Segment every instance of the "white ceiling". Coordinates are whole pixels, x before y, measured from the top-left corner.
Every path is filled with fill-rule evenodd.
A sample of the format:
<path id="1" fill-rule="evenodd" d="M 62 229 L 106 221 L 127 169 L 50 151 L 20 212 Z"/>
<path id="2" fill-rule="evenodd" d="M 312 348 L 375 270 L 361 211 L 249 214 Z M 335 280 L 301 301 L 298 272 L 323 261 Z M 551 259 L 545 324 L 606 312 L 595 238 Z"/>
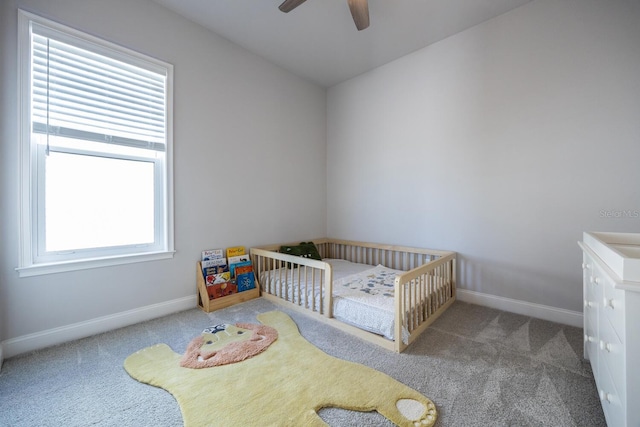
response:
<path id="1" fill-rule="evenodd" d="M 370 27 L 362 31 L 356 31 L 346 0 L 309 0 L 287 14 L 277 9 L 282 0 L 153 0 L 181 15 L 208 28 L 219 35 L 302 77 L 325 87 L 329 87 L 469 28 L 524 4 L 531 0 L 369 0 Z"/>

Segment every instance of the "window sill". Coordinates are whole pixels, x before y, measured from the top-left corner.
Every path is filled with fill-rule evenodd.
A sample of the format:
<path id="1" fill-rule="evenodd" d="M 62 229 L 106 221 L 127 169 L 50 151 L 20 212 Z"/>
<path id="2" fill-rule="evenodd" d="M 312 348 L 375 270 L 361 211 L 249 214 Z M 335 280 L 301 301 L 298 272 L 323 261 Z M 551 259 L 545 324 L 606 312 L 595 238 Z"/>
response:
<path id="1" fill-rule="evenodd" d="M 27 277 L 88 269 L 134 263 L 160 260 L 173 258 L 175 251 L 166 251 L 162 252 L 158 252 L 141 254 L 127 255 L 112 257 L 98 258 L 58 263 L 39 264 L 16 268 L 20 277 Z"/>

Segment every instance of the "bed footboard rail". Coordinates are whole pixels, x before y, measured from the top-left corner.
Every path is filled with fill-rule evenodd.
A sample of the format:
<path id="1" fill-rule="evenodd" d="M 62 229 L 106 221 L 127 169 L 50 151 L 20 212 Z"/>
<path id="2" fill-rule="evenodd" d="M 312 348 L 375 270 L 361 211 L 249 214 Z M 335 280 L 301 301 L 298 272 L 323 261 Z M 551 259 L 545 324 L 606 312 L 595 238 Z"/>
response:
<path id="1" fill-rule="evenodd" d="M 395 280 L 395 337 L 402 336 L 403 325 L 409 333 L 409 338 L 406 344 L 399 340 L 395 339 L 395 352 L 401 352 L 447 308 L 456 300 L 456 252 L 449 252 L 435 260 L 397 276 Z"/>
<path id="2" fill-rule="evenodd" d="M 332 285 L 333 277 L 331 265 L 326 262 L 284 254 L 270 250 L 258 248 L 251 248 L 250 253 L 255 275 L 262 294 L 269 297 L 286 301 L 330 318 L 333 316 Z"/>

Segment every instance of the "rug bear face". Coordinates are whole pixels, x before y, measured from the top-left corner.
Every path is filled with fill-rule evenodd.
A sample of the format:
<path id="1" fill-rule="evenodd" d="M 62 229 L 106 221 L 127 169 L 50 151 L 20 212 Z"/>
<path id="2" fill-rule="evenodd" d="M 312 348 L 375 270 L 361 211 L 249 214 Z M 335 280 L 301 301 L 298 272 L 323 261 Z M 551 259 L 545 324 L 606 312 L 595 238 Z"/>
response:
<path id="1" fill-rule="evenodd" d="M 234 325 L 228 324 L 220 324 L 211 327 L 204 330 L 202 334 L 203 343 L 201 347 L 201 351 L 207 353 L 215 353 L 229 344 L 233 342 L 240 342 L 249 340 L 251 337 L 253 332 L 248 329 L 240 328 Z"/>
<path id="2" fill-rule="evenodd" d="M 148 347 L 129 356 L 124 363 L 125 370 L 138 381 L 163 388 L 173 394 L 180 406 L 186 427 L 213 425 L 233 426 L 238 425 L 327 426 L 316 412 L 325 407 L 335 407 L 358 411 L 377 411 L 396 425 L 410 427 L 431 427 L 437 419 L 436 405 L 423 395 L 383 373 L 363 365 L 329 356 L 304 339 L 289 316 L 279 311 L 258 314 L 257 319 L 264 325 L 236 324 L 237 329 L 226 330 L 230 336 L 243 329 L 252 330 L 251 337 L 264 344 L 273 339 L 263 352 L 239 362 L 202 369 L 194 369 L 181 366 L 182 356 L 174 352 L 165 344 Z M 199 350 L 204 343 L 202 335 L 190 343 Z M 250 342 L 245 340 L 232 342 L 224 348 Z M 224 407 L 210 404 L 212 402 L 224 402 Z M 217 335 L 220 331 L 203 333 Z M 276 332 L 277 340 L 270 334 Z"/>
<path id="3" fill-rule="evenodd" d="M 190 342 L 180 362 L 180 366 L 194 369 L 205 368 L 239 362 L 254 356 L 262 352 L 277 339 L 278 334 L 275 329 L 265 325 L 239 324 L 235 325 L 225 324 L 220 324 L 205 329 L 201 335 Z"/>

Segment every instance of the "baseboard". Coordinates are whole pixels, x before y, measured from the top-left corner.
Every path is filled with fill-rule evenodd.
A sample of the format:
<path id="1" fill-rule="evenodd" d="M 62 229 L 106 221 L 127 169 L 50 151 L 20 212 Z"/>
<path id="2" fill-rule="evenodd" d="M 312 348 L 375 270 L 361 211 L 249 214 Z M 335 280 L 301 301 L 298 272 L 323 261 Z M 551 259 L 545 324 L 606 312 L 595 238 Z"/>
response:
<path id="1" fill-rule="evenodd" d="M 197 301 L 195 295 L 144 307 L 69 325 L 10 339 L 0 343 L 0 370 L 4 357 L 8 358 L 21 354 L 108 331 L 196 307 Z M 456 298 L 461 301 L 480 305 L 577 327 L 583 327 L 583 318 L 582 313 L 508 298 L 491 295 L 463 289 L 457 289 Z"/>
<path id="2" fill-rule="evenodd" d="M 579 312 L 547 306 L 503 297 L 480 293 L 475 291 L 460 289 L 456 289 L 456 298 L 461 301 L 475 304 L 541 319 L 549 321 L 582 328 L 583 326 L 583 314 Z"/>
<path id="3" fill-rule="evenodd" d="M 2 349 L 4 346 L 4 357 L 8 358 L 28 352 L 64 343 L 70 341 L 83 338 L 138 323 L 196 307 L 198 302 L 196 295 L 182 298 L 97 318 L 86 321 L 51 329 L 6 340 L 0 343 L 0 361 L 2 356 Z"/>

